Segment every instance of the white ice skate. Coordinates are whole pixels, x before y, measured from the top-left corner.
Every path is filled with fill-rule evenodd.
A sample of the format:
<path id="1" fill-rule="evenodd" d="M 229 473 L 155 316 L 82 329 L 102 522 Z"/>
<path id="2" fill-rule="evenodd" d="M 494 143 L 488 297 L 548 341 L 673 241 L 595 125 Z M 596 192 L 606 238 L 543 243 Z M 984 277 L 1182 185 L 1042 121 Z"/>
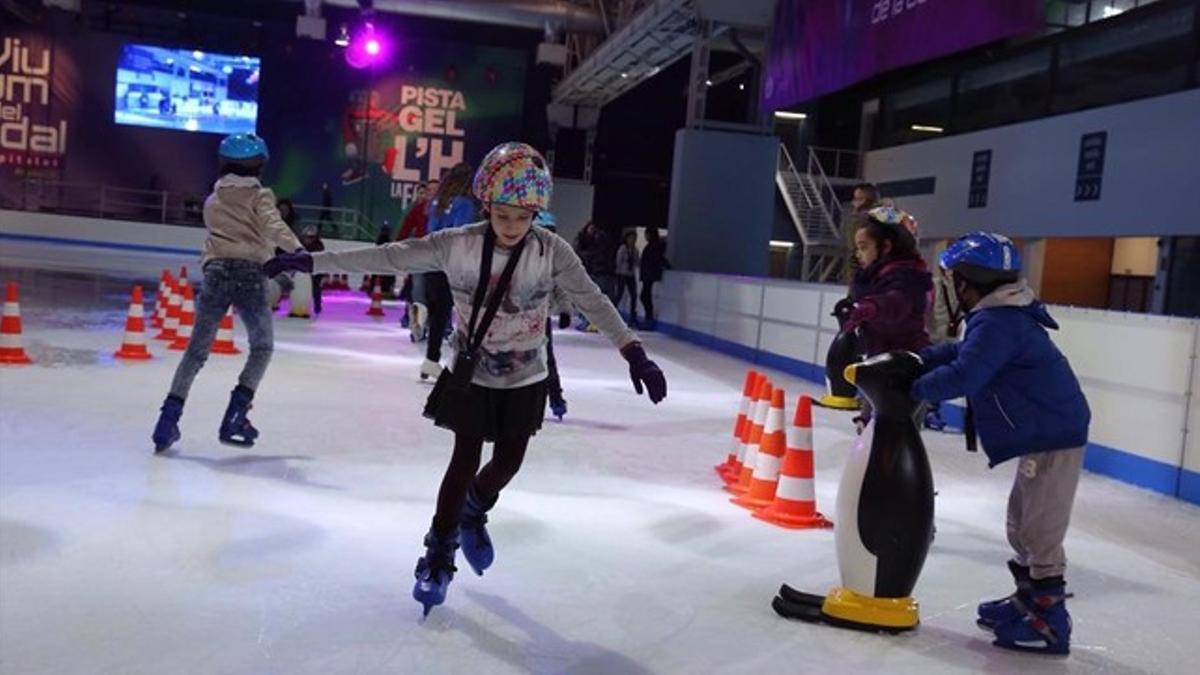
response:
<path id="1" fill-rule="evenodd" d="M 423 362 L 420 368 L 420 381 L 426 381 L 432 378 L 435 382 L 441 374 L 442 370 L 442 366 L 438 363 L 427 359 L 423 361 Z"/>

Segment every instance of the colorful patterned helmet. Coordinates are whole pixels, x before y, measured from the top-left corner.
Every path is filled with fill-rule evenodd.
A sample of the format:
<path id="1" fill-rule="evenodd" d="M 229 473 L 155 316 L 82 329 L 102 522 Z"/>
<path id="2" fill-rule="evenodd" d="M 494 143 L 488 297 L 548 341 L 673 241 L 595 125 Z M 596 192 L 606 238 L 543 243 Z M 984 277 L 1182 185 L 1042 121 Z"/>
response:
<path id="1" fill-rule="evenodd" d="M 869 209 L 868 216 L 872 219 L 886 225 L 899 228 L 910 235 L 914 241 L 918 240 L 918 224 L 916 219 L 910 214 L 889 204 Z"/>
<path id="2" fill-rule="evenodd" d="M 483 160 L 474 178 L 473 194 L 483 204 L 505 204 L 540 212 L 548 208 L 552 189 L 552 180 L 546 160 L 532 146 L 517 142 L 506 142 L 492 149 Z"/>

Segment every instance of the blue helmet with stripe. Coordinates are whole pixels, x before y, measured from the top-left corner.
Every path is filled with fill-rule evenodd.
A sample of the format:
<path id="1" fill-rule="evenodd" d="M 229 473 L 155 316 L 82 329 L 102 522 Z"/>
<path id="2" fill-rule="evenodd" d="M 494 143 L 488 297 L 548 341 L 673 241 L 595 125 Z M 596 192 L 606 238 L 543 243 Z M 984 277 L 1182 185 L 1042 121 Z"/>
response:
<path id="1" fill-rule="evenodd" d="M 956 273 L 972 283 L 986 284 L 1016 281 L 1019 277 L 1021 269 L 1021 261 L 1020 254 L 1015 245 L 1009 238 L 999 234 L 984 232 L 974 232 L 961 237 L 949 245 L 939 256 L 939 263 L 942 268 Z"/>
<path id="2" fill-rule="evenodd" d="M 247 162 L 258 160 L 265 163 L 269 158 L 268 148 L 264 140 L 255 134 L 241 133 L 228 135 L 219 144 L 218 155 L 221 160 L 233 162 Z"/>

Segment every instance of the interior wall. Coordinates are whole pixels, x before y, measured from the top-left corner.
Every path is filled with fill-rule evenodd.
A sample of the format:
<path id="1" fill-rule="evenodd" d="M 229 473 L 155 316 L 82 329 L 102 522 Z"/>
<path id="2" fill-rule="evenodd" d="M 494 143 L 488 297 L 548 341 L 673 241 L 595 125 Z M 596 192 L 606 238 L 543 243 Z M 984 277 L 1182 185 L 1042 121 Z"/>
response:
<path id="1" fill-rule="evenodd" d="M 1115 240 L 1111 238 L 1057 238 L 1045 240 L 1045 250 L 1040 289 L 1040 298 L 1047 303 L 1085 307 L 1103 308 L 1108 306 L 1108 293 Z"/>
<path id="2" fill-rule="evenodd" d="M 1155 276 L 1158 264 L 1158 237 L 1130 237 L 1116 239 L 1113 254 L 1111 268 L 1111 274 L 1115 275 L 1138 276 Z"/>
<path id="3" fill-rule="evenodd" d="M 668 254 L 675 268 L 706 272 L 765 276 L 768 272 L 769 244 L 774 216 L 775 173 L 779 141 L 775 137 L 709 130 L 681 129 L 676 133 L 670 202 Z"/>

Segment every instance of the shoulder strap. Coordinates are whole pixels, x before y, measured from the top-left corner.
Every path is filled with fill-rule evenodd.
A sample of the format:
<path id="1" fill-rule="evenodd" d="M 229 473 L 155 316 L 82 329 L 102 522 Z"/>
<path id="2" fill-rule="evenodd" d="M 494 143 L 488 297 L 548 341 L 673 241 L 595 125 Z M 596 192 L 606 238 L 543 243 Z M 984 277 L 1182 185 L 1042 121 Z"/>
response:
<path id="1" fill-rule="evenodd" d="M 512 251 L 504 269 L 488 301 L 481 320 L 479 314 L 490 278 L 495 239 L 494 231 L 488 226 L 485 235 L 479 279 L 474 296 L 471 316 L 469 321 L 467 346 L 469 351 L 474 352 L 479 349 L 496 314 L 515 272 L 516 265 L 525 246 L 528 236 L 521 240 Z M 475 325 L 479 319 L 479 327 Z"/>

